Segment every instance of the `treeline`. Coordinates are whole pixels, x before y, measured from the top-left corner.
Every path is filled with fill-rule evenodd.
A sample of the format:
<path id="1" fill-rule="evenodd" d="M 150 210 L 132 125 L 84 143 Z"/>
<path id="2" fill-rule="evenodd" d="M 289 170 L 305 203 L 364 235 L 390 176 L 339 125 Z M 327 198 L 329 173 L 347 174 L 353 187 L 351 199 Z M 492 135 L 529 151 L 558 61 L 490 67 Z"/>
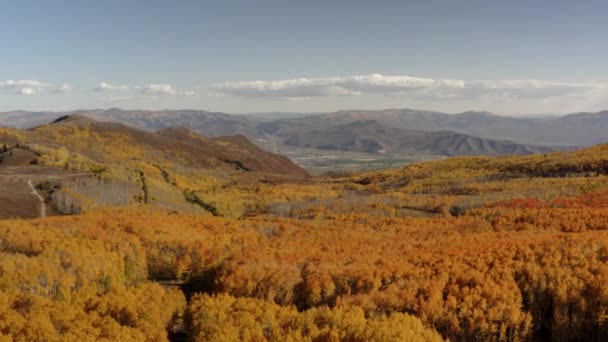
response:
<path id="1" fill-rule="evenodd" d="M 74 179 L 61 181 L 58 185 L 58 189 L 51 191 L 51 204 L 56 211 L 62 214 L 80 214 L 84 212 L 98 207 L 109 206 L 124 206 L 140 202 L 141 190 L 139 186 L 134 182 L 113 181 L 94 177 L 78 177 Z"/>

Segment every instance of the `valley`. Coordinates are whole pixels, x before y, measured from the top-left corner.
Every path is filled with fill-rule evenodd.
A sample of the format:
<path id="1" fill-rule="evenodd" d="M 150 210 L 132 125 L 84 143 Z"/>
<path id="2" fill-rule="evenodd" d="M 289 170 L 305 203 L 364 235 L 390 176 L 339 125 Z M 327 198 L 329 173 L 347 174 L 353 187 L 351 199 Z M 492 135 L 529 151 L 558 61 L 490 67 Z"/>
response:
<path id="1" fill-rule="evenodd" d="M 312 174 L 318 175 L 330 173 L 353 172 L 371 170 L 376 170 L 401 166 L 421 161 L 441 159 L 445 158 L 445 156 L 430 154 L 424 154 L 412 152 L 392 153 L 373 153 L 354 151 L 324 150 L 320 149 L 302 147 L 286 146 L 282 146 L 278 148 L 274 145 L 270 146 L 266 144 L 258 142 L 261 147 L 274 152 L 285 155 Z"/>

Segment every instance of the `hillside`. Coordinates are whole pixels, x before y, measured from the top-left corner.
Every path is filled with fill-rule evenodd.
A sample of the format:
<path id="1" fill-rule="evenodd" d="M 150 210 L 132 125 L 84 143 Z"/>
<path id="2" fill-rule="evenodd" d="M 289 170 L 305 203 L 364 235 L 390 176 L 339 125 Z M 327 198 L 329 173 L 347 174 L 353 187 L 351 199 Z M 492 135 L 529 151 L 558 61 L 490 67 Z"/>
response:
<path id="1" fill-rule="evenodd" d="M 204 212 L 216 215 L 242 215 L 254 201 L 253 195 L 248 192 L 242 192 L 240 200 L 228 199 L 227 194 L 237 190 L 239 186 L 248 187 L 263 180 L 269 185 L 280 182 L 301 182 L 308 176 L 306 172 L 285 157 L 264 151 L 242 136 L 215 138 L 205 138 L 186 129 L 175 128 L 154 132 L 148 132 L 118 123 L 97 121 L 86 116 L 72 115 L 58 118 L 54 122 L 27 130 L 0 129 L 0 145 L 5 144 L 11 149 L 6 154 L 1 180 L 14 182 L 15 192 L 6 196 L 13 197 L 21 196 L 32 201 L 28 182 L 43 188 L 50 215 L 54 212 L 68 214 L 79 213 L 101 206 L 120 206 L 134 204 L 147 204 L 184 212 Z M 21 165 L 11 165 L 11 160 L 23 153 L 30 153 L 31 159 Z M 35 212 L 31 212 L 22 216 L 36 216 Z M 8 212 L 4 217 L 14 216 Z"/>
<path id="2" fill-rule="evenodd" d="M 13 217 L 28 218 L 56 215 L 57 213 L 52 206 L 48 206 L 43 202 L 48 202 L 50 198 L 40 198 L 34 194 L 39 190 L 34 187 L 34 184 L 41 184 L 46 181 L 61 182 L 69 182 L 84 176 L 81 174 L 62 169 L 37 165 L 34 164 L 38 156 L 30 151 L 19 148 L 14 148 L 9 151 L 0 152 L 0 196 L 0 219 Z"/>
<path id="3" fill-rule="evenodd" d="M 608 271 L 608 144 L 574 151 L 503 157 L 457 157 L 386 170 L 309 179 L 305 182 L 281 181 L 241 170 L 226 171 L 232 177 L 212 189 L 202 188 L 194 194 L 206 201 L 223 195 L 226 203 L 253 202 L 246 215 L 232 216 L 219 206 L 217 218 L 201 212 L 176 212 L 151 203 L 94 208 L 81 215 L 22 220 L 0 220 L 0 300 L 1 334 L 19 340 L 177 340 L 315 340 L 400 341 L 482 340 L 487 341 L 556 340 L 597 340 L 608 333 L 603 317 L 608 311 Z M 50 140 L 55 130 L 79 134 L 69 142 L 82 152 L 102 148 L 104 133 L 92 133 L 80 126 L 100 125 L 81 118 L 70 118 L 30 131 L 5 131 L 0 136 L 36 134 Z M 45 167 L 53 154 L 44 149 L 37 155 L 11 148 L 16 158 L 6 166 Z M 179 187 L 207 173 L 198 173 L 192 179 L 175 165 L 162 164 Z M 162 131 L 196 147 L 204 139 L 182 128 Z M 150 157 L 127 148 L 122 161 L 126 168 L 135 165 L 132 157 L 151 162 Z M 119 168 L 107 156 L 109 170 L 99 172 L 99 177 L 117 177 Z M 114 150 L 126 144 L 116 134 L 112 136 Z M 56 169 L 66 173 L 75 160 Z M 158 175 L 144 171 L 150 184 Z M 87 150 L 75 143 L 86 139 Z M 34 156 L 40 165 L 28 163 Z"/>
<path id="4" fill-rule="evenodd" d="M 178 127 L 165 129 L 155 132 L 149 132 L 114 122 L 100 122 L 85 116 L 77 115 L 71 115 L 56 119 L 50 126 L 36 128 L 32 131 L 44 135 L 36 138 L 44 138 L 45 133 L 55 134 L 53 129 L 63 130 L 56 126 L 73 127 L 87 130 L 94 134 L 107 135 L 119 134 L 138 146 L 148 149 L 150 154 L 162 154 L 163 159 L 171 159 L 175 155 L 179 155 L 182 162 L 187 162 L 184 166 L 199 167 L 229 167 L 246 171 L 270 173 L 295 177 L 306 177 L 306 172 L 282 156 L 264 151 L 242 136 L 211 138 L 205 138 L 185 128 Z M 85 155 L 96 153 L 93 151 L 79 150 Z M 47 133 L 47 127 L 52 131 Z"/>
<path id="5" fill-rule="evenodd" d="M 188 145 L 197 149 L 191 153 L 198 155 L 209 155 L 246 171 L 272 173 L 294 177 L 306 177 L 307 173 L 284 156 L 267 152 L 252 143 L 244 135 L 210 138 L 205 138 L 188 129 L 187 128 L 169 128 L 158 131 L 156 135 L 168 138 L 178 142 L 184 146 Z"/>

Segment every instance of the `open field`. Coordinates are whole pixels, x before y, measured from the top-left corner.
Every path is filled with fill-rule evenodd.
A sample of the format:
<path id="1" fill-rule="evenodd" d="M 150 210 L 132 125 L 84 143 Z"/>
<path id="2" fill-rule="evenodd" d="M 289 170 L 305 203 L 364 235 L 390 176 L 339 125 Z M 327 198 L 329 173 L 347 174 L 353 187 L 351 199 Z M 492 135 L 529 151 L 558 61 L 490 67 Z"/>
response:
<path id="1" fill-rule="evenodd" d="M 38 197 L 34 193 L 28 182 L 35 186 L 45 181 L 56 182 L 74 179 L 85 176 L 87 174 L 69 172 L 63 169 L 36 165 L 31 163 L 37 158 L 34 153 L 22 149 L 14 148 L 11 153 L 7 152 L 1 159 L 0 168 L 0 219 L 16 217 L 27 218 L 33 218 L 41 216 L 41 203 Z M 50 205 L 46 206 L 45 215 L 55 215 L 57 214 Z M 49 198 L 44 198 L 45 203 L 49 201 Z M 40 196 L 45 196 L 45 194 L 40 194 Z"/>

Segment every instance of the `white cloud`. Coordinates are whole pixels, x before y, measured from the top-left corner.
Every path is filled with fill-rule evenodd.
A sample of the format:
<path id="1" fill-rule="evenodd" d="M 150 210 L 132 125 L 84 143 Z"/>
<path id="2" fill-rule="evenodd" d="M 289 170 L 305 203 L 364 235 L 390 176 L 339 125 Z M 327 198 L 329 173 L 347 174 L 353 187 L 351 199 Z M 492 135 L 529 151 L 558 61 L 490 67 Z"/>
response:
<path id="1" fill-rule="evenodd" d="M 149 95 L 173 95 L 177 94 L 177 92 L 173 87 L 172 85 L 168 84 L 149 84 L 142 87 L 142 93 Z"/>
<path id="2" fill-rule="evenodd" d="M 460 89 L 464 87 L 464 82 L 459 80 L 438 80 L 427 78 L 422 78 L 406 76 L 385 76 L 378 74 L 332 78 L 331 82 L 340 87 L 359 94 L 385 94 L 409 92 L 424 89 L 437 89 L 441 88 L 452 89 Z"/>
<path id="3" fill-rule="evenodd" d="M 184 89 L 178 89 L 173 86 L 174 85 L 157 83 L 144 85 L 116 85 L 101 81 L 94 89 L 94 91 L 99 92 L 115 93 L 116 92 L 123 92 L 128 94 L 128 96 L 109 96 L 103 97 L 104 101 L 111 101 L 111 99 L 118 99 L 122 100 L 126 98 L 131 99 L 141 97 L 183 96 L 196 96 L 195 91 Z"/>
<path id="4" fill-rule="evenodd" d="M 464 86 L 462 81 L 452 80 L 438 80 L 406 76 L 385 76 L 377 74 L 364 75 L 345 77 L 315 78 L 310 79 L 306 78 L 270 81 L 228 82 L 211 86 L 215 91 L 226 94 L 243 97 L 256 98 L 300 98 L 376 94 L 392 94 L 409 92 L 432 88 L 460 88 Z"/>
<path id="5" fill-rule="evenodd" d="M 55 88 L 52 91 L 56 93 L 63 93 L 68 92 L 72 90 L 72 88 L 70 85 L 63 83 L 61 84 L 60 84 Z"/>
<path id="6" fill-rule="evenodd" d="M 103 81 L 98 84 L 99 85 L 93 89 L 98 92 L 115 91 L 128 91 L 130 86 L 126 85 L 114 85 Z"/>
<path id="7" fill-rule="evenodd" d="M 462 80 L 423 78 L 403 75 L 389 76 L 377 74 L 342 77 L 314 78 L 303 78 L 282 80 L 229 82 L 213 85 L 212 89 L 219 93 L 248 98 L 285 98 L 290 99 L 337 96 L 378 95 L 384 95 L 392 97 L 402 97 L 421 100 L 467 100 L 496 98 L 506 100 L 539 100 L 562 96 L 576 96 L 595 93 L 599 90 L 606 90 L 606 84 L 595 83 L 560 82 L 537 80 L 476 80 L 470 81 Z"/>
<path id="8" fill-rule="evenodd" d="M 67 92 L 71 90 L 70 86 L 66 84 L 55 84 L 43 82 L 35 80 L 6 80 L 4 81 L 0 81 L 0 89 L 15 93 L 21 95 L 32 95 L 37 94 L 42 92 L 57 93 L 62 93 Z"/>
<path id="9" fill-rule="evenodd" d="M 253 98 L 289 98 L 312 97 L 323 97 L 330 96 L 349 95 L 349 92 L 345 89 L 334 86 L 326 80 L 322 79 L 310 79 L 303 78 L 299 79 L 272 81 L 231 82 L 229 82 L 213 86 L 213 88 L 219 92 L 237 96 Z"/>
<path id="10" fill-rule="evenodd" d="M 141 89 L 141 93 L 146 94 L 144 95 L 159 96 L 171 95 L 176 96 L 194 96 L 197 94 L 193 91 L 189 90 L 179 90 L 175 88 L 170 84 L 149 84 L 142 87 L 137 87 Z"/>
<path id="11" fill-rule="evenodd" d="M 35 88 L 31 87 L 20 87 L 22 88 L 18 88 L 17 90 L 20 95 L 32 95 L 37 93 L 37 91 Z"/>

